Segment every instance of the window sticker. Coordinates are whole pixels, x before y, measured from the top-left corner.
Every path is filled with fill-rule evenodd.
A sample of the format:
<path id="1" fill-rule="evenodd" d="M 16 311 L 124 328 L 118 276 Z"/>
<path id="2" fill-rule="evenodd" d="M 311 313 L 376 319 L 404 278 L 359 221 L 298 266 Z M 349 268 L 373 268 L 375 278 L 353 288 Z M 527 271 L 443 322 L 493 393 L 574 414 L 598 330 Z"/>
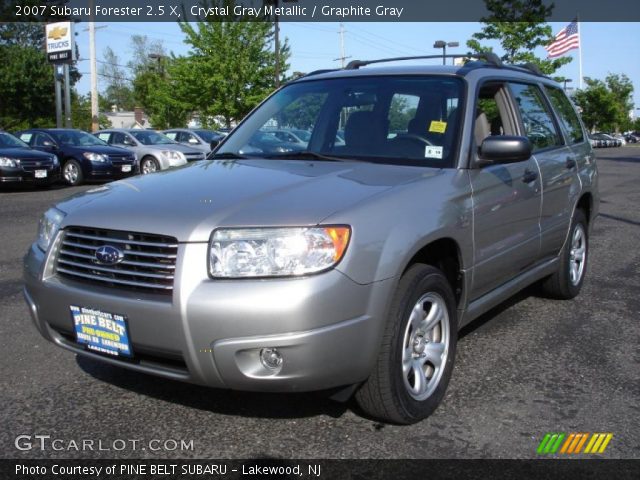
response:
<path id="1" fill-rule="evenodd" d="M 432 120 L 429 128 L 429 132 L 438 133 L 445 133 L 447 125 L 447 122 Z"/>
<path id="2" fill-rule="evenodd" d="M 430 145 L 425 147 L 425 158 L 443 159 L 443 147 L 441 146 L 432 146 Z"/>

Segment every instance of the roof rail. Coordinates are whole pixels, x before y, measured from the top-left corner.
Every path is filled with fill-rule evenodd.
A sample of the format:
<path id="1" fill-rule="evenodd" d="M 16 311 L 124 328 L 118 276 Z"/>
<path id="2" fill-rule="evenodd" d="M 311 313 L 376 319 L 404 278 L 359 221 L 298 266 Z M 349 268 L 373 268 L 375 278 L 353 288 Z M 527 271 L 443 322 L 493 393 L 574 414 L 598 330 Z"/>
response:
<path id="1" fill-rule="evenodd" d="M 531 62 L 526 62 L 528 63 L 514 65 L 515 67 L 519 67 L 528 70 L 533 73 L 540 76 L 544 76 L 544 74 L 537 65 Z"/>
<path id="2" fill-rule="evenodd" d="M 458 54 L 436 55 L 416 56 L 400 57 L 388 58 L 373 60 L 354 60 L 348 63 L 345 69 L 348 70 L 355 70 L 371 64 L 410 60 L 427 59 L 461 58 L 475 58 L 481 60 L 498 67 L 502 67 L 503 64 L 499 57 L 493 52 L 480 52 L 482 53 L 468 54 Z"/>

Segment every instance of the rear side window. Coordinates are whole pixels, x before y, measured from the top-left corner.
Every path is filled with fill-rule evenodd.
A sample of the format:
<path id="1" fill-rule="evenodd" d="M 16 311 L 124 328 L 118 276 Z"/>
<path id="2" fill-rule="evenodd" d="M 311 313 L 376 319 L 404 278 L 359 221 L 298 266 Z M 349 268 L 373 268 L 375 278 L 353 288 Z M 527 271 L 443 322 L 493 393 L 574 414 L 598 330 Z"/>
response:
<path id="1" fill-rule="evenodd" d="M 532 145 L 534 151 L 550 148 L 557 146 L 563 145 L 563 142 L 550 112 L 542 96 L 542 93 L 537 86 L 533 85 L 515 83 L 511 83 L 510 86 L 521 115 L 525 130 L 525 134 L 529 139 Z"/>
<path id="2" fill-rule="evenodd" d="M 561 123 L 567 134 L 571 143 L 573 144 L 582 142 L 584 140 L 584 136 L 580 121 L 571 103 L 562 90 L 554 87 L 545 86 L 545 90 L 548 96 L 550 101 L 557 113 Z"/>

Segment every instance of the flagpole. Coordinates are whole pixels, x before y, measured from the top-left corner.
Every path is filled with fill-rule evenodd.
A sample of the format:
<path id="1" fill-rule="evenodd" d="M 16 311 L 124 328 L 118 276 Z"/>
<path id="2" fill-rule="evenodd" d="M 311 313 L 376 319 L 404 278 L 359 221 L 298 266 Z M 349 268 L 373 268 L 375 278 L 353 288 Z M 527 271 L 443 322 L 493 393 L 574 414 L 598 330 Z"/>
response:
<path id="1" fill-rule="evenodd" d="M 576 20 L 578 27 L 579 54 L 579 89 L 583 89 L 583 79 L 582 58 L 582 47 L 581 30 L 581 26 L 579 20 L 579 16 L 577 13 L 576 18 Z"/>

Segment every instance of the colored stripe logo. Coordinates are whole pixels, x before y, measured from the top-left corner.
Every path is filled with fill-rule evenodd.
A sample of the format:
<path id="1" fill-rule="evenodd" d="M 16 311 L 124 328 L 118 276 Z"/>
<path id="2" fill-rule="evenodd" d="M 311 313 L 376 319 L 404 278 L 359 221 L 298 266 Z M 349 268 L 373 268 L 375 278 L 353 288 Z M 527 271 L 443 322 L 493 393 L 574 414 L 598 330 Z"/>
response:
<path id="1" fill-rule="evenodd" d="M 541 441 L 537 449 L 537 454 L 578 454 L 582 453 L 587 454 L 603 454 L 613 437 L 613 433 L 571 433 L 567 434 L 563 433 L 547 433 Z"/>

